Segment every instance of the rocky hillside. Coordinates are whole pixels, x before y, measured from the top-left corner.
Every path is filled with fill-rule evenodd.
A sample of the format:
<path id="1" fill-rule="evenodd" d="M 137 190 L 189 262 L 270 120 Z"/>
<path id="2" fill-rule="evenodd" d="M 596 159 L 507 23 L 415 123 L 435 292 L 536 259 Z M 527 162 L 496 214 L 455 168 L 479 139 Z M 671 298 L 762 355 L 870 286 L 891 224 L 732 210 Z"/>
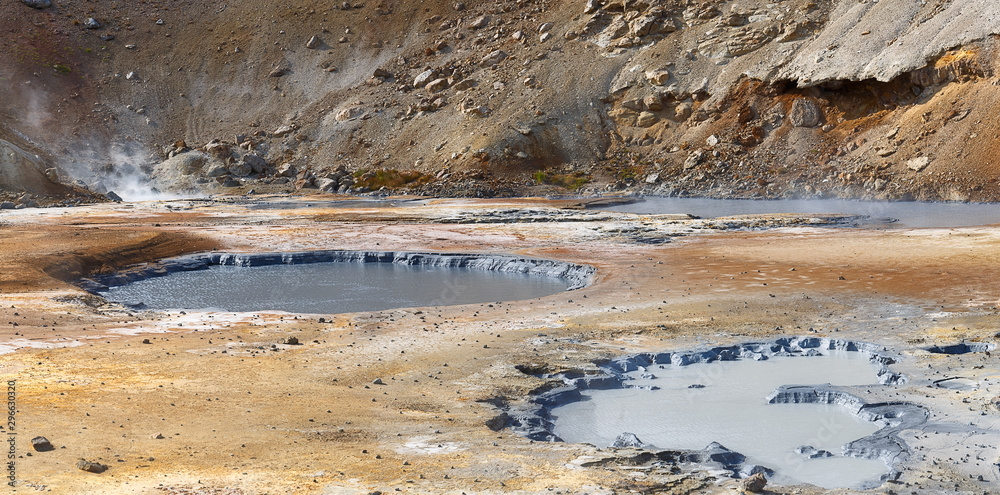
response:
<path id="1" fill-rule="evenodd" d="M 16 0 L 0 3 L 2 73 L 0 189 L 11 199 L 31 200 L 24 192 L 52 198 L 114 189 L 129 198 L 148 192 L 386 191 L 444 195 L 596 194 L 611 191 L 739 197 L 841 197 L 981 201 L 1000 201 L 996 102 L 1000 94 L 996 75 L 1000 6 L 993 0 L 797 0 L 754 1 L 630 0 L 372 0 L 356 2 L 176 1 L 101 2 Z"/>

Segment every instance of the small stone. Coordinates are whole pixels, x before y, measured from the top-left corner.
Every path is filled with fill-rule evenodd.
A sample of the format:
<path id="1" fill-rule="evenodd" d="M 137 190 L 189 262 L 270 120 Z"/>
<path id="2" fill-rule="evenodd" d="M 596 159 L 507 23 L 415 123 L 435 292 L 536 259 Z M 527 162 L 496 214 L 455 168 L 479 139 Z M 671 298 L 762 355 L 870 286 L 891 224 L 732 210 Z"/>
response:
<path id="1" fill-rule="evenodd" d="M 157 439 L 157 440 L 166 438 L 160 433 L 157 433 L 150 436 L 151 439 Z"/>
<path id="2" fill-rule="evenodd" d="M 555 24 L 551 22 L 547 22 L 542 24 L 539 26 L 539 33 L 543 33 L 547 32 L 553 28 Z"/>
<path id="3" fill-rule="evenodd" d="M 720 139 L 715 135 L 710 135 L 706 140 L 706 144 L 709 146 L 715 146 L 719 144 L 720 143 Z"/>
<path id="4" fill-rule="evenodd" d="M 300 345 L 300 342 L 298 338 L 293 336 L 292 336 L 284 338 L 281 343 L 283 344 L 290 345 Z"/>
<path id="5" fill-rule="evenodd" d="M 762 493 L 767 483 L 767 480 L 763 473 L 757 473 L 740 481 L 740 488 L 742 491 L 754 493 Z"/>
<path id="6" fill-rule="evenodd" d="M 84 23 L 84 28 L 93 30 L 100 29 L 102 26 L 96 19 L 92 18 L 87 18 Z"/>
<path id="7" fill-rule="evenodd" d="M 312 36 L 307 42 L 305 46 L 309 49 L 315 49 L 319 47 L 321 45 L 322 41 L 318 36 Z"/>
<path id="8" fill-rule="evenodd" d="M 146 338 L 148 339 L 144 339 L 140 342 L 143 344 L 151 344 L 151 343 L 150 339 Z"/>
<path id="9" fill-rule="evenodd" d="M 495 66 L 508 57 L 508 56 L 504 51 L 500 50 L 495 50 L 489 53 L 486 57 L 484 57 L 480 63 L 481 66 L 486 67 L 491 67 Z"/>
<path id="10" fill-rule="evenodd" d="M 286 177 L 290 178 L 295 176 L 297 172 L 296 167 L 291 163 L 286 162 L 280 165 L 277 169 L 275 176 L 280 177 Z"/>
<path id="11" fill-rule="evenodd" d="M 362 114 L 362 109 L 358 107 L 352 107 L 350 108 L 344 109 L 337 113 L 335 117 L 336 121 L 345 121 L 350 120 L 356 118 Z"/>
<path id="12" fill-rule="evenodd" d="M 290 71 L 287 67 L 275 67 L 269 74 L 270 77 L 281 77 L 285 75 Z"/>
<path id="13" fill-rule="evenodd" d="M 448 88 L 448 84 L 447 79 L 439 78 L 433 81 L 432 81 L 425 86 L 425 89 L 433 93 L 437 93 L 443 91 Z"/>
<path id="14" fill-rule="evenodd" d="M 298 128 L 293 124 L 286 124 L 279 127 L 272 132 L 273 137 L 277 137 L 278 138 L 283 137 L 294 132 Z"/>
<path id="15" fill-rule="evenodd" d="M 485 27 L 490 23 L 491 19 L 489 15 L 484 15 L 474 20 L 470 25 L 470 29 L 481 29 Z"/>
<path id="16" fill-rule="evenodd" d="M 54 450 L 54 448 L 48 439 L 43 436 L 38 436 L 31 439 L 31 443 L 34 450 L 40 452 L 44 452 Z"/>
<path id="17" fill-rule="evenodd" d="M 384 385 L 384 383 L 382 379 L 380 378 L 376 378 L 373 382 L 373 384 L 378 385 Z"/>
<path id="18" fill-rule="evenodd" d="M 465 3 L 462 2 L 458 2 L 453 5 L 453 9 L 456 11 L 464 11 L 466 7 Z"/>
<path id="19" fill-rule="evenodd" d="M 37 9 L 42 9 L 47 8 L 51 6 L 50 0 L 22 0 L 22 3 L 30 7 Z"/>
<path id="20" fill-rule="evenodd" d="M 430 81 L 434 80 L 436 75 L 435 71 L 429 69 L 421 73 L 416 76 L 413 81 L 413 87 L 418 88 L 425 87 Z"/>
<path id="21" fill-rule="evenodd" d="M 547 42 L 548 40 L 552 38 L 552 34 L 549 32 L 545 32 L 540 35 L 540 42 L 543 43 Z"/>
<path id="22" fill-rule="evenodd" d="M 95 462 L 91 462 L 81 458 L 77 461 L 76 467 L 80 470 L 93 473 L 100 473 L 104 472 L 107 468 L 107 466 Z"/>
<path id="23" fill-rule="evenodd" d="M 651 70 L 645 72 L 645 76 L 650 83 L 657 86 L 662 86 L 666 84 L 670 78 L 670 73 L 666 70 L 659 69 L 661 70 Z"/>
<path id="24" fill-rule="evenodd" d="M 660 97 L 656 95 L 649 95 L 643 99 L 643 104 L 645 108 L 651 111 L 659 111 L 663 109 L 662 101 Z"/>
<path id="25" fill-rule="evenodd" d="M 635 124 L 639 127 L 649 127 L 653 125 L 658 121 L 658 117 L 654 113 L 646 111 L 642 111 L 639 115 Z"/>
<path id="26" fill-rule="evenodd" d="M 907 168 L 916 172 L 919 172 L 923 170 L 929 165 L 930 161 L 930 157 L 922 156 L 924 157 L 919 157 L 908 160 L 906 163 Z"/>

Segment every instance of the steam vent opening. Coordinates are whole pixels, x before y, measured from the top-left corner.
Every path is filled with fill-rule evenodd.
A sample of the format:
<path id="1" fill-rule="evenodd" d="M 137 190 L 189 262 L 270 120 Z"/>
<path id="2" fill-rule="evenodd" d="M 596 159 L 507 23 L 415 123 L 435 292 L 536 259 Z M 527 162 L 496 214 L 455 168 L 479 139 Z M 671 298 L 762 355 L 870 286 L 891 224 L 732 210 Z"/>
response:
<path id="1" fill-rule="evenodd" d="M 769 344 L 747 344 L 704 352 L 630 356 L 602 364 L 603 375 L 584 377 L 569 374 L 562 377 L 569 387 L 536 398 L 550 422 L 549 439 L 607 447 L 637 447 L 651 449 L 683 449 L 689 459 L 729 471 L 733 477 L 746 477 L 761 471 L 778 484 L 808 483 L 824 488 L 871 489 L 894 476 L 894 462 L 905 455 L 905 443 L 900 450 L 883 448 L 899 424 L 925 421 L 926 410 L 912 404 L 867 404 L 863 399 L 869 389 L 902 382 L 904 378 L 887 368 L 893 361 L 863 347 L 863 343 L 803 339 Z"/>
<path id="2" fill-rule="evenodd" d="M 382 310 L 403 307 L 442 306 L 538 298 L 587 285 L 593 272 L 591 267 L 553 261 L 493 255 L 463 255 L 415 253 L 328 251 L 271 255 L 217 255 L 167 261 L 157 265 L 83 282 L 84 287 L 114 302 L 141 309 L 180 309 L 246 312 L 266 310 L 324 314 Z"/>

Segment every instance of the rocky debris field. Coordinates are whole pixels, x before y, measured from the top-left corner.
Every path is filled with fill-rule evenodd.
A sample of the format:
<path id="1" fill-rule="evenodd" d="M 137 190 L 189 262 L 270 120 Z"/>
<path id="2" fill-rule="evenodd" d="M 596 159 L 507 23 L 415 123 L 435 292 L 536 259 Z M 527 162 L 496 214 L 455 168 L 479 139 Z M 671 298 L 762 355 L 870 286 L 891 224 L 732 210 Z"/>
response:
<path id="1" fill-rule="evenodd" d="M 290 5 L 253 0 L 240 6 L 170 0 L 156 4 L 5 3 L 0 9 L 0 58 L 9 69 L 0 138 L 37 156 L 3 168 L 19 172 L 0 184 L 4 192 L 58 195 L 56 183 L 83 188 L 75 194 L 161 195 L 254 192 L 408 193 L 437 196 L 630 193 L 732 197 L 832 197 L 980 201 L 999 200 L 994 159 L 995 44 L 997 5 L 987 0 L 910 2 L 906 1 L 788 0 L 766 4 L 743 0 L 691 2 L 675 0 L 534 0 L 323 3 L 309 0 Z"/>

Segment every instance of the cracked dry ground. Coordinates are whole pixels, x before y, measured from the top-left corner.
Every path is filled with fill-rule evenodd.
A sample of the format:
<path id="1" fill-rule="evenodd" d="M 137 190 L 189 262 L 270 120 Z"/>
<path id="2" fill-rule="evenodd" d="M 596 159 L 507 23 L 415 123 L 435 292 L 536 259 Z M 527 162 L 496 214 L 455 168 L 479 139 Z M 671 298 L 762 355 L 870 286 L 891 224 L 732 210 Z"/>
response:
<path id="1" fill-rule="evenodd" d="M 890 346 L 991 338 L 997 325 L 999 231 L 994 228 L 881 231 L 792 227 L 749 231 L 698 229 L 702 221 L 610 214 L 591 221 L 448 223 L 456 211 L 486 212 L 530 207 L 558 219 L 558 201 L 450 201 L 408 207 L 254 210 L 223 204 L 154 203 L 4 214 L 0 237 L 0 325 L 4 330 L 3 378 L 17 381 L 18 486 L 62 493 L 409 493 L 674 493 L 731 491 L 737 481 L 688 467 L 676 473 L 629 469 L 627 460 L 582 469 L 569 464 L 582 455 L 601 455 L 594 446 L 529 441 L 505 430 L 491 431 L 485 423 L 497 414 L 492 400 L 520 400 L 545 382 L 514 369 L 520 363 L 546 363 L 555 368 L 589 368 L 594 359 L 633 352 L 741 342 L 776 335 L 825 335 L 878 342 Z M 534 300 L 334 315 L 264 313 L 137 312 L 106 304 L 66 283 L 75 276 L 212 248 L 236 251 L 285 251 L 320 248 L 512 253 L 593 264 L 599 271 L 593 286 Z M 954 445 L 923 443 L 918 437 L 907 440 L 925 456 L 908 467 L 899 481 L 879 489 L 991 489 L 963 466 L 946 461 Z M 651 228 L 699 230 L 662 245 L 644 245 L 615 233 L 639 222 Z M 937 396 L 932 408 L 956 419 L 973 420 L 962 399 L 986 404 L 981 390 Z M 79 457 L 110 466 L 103 474 L 86 473 L 75 468 Z M 29 453 L 29 437 L 47 436 L 56 450 Z M 996 375 L 997 359 L 977 356 L 980 376 Z M 919 355 L 912 366 L 943 365 L 945 358 Z M 822 491 L 811 487 L 768 487 L 778 493 Z M 296 336 L 303 345 L 277 344 L 285 336 Z M 981 420 L 977 408 L 975 421 L 997 421 L 995 409 Z M 993 463 L 996 450 L 982 453 Z"/>

